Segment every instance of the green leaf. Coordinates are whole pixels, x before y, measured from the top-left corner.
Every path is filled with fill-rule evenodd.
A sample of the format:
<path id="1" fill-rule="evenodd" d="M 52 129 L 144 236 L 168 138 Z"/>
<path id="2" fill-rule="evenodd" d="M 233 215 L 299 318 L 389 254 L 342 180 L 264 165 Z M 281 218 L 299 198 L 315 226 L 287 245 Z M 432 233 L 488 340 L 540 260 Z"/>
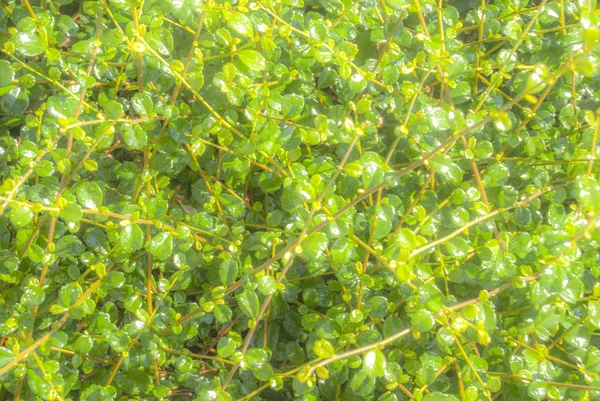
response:
<path id="1" fill-rule="evenodd" d="M 444 306 L 444 298 L 442 292 L 432 283 L 420 286 L 419 291 L 419 299 L 420 303 L 424 304 L 432 313 L 438 313 Z"/>
<path id="2" fill-rule="evenodd" d="M 37 285 L 33 285 L 29 284 L 24 290 L 21 299 L 21 304 L 29 308 L 32 308 L 39 305 L 43 302 L 45 298 L 45 294 L 43 290 Z"/>
<path id="3" fill-rule="evenodd" d="M 529 383 L 527 387 L 527 393 L 529 397 L 534 400 L 542 400 L 547 398 L 547 394 L 549 391 L 549 386 L 545 383 L 541 381 L 534 381 Z"/>
<path id="4" fill-rule="evenodd" d="M 274 372 L 274 371 L 272 367 L 269 363 L 266 363 L 256 369 L 253 370 L 253 373 L 256 378 L 261 381 L 266 381 L 270 379 Z"/>
<path id="5" fill-rule="evenodd" d="M 84 250 L 83 244 L 76 236 L 72 235 L 62 236 L 56 243 L 55 250 L 55 255 L 58 257 L 76 257 L 80 255 Z"/>
<path id="6" fill-rule="evenodd" d="M 263 348 L 253 348 L 248 350 L 245 357 L 246 361 L 250 367 L 254 369 L 259 368 L 268 362 L 270 358 L 269 352 Z"/>
<path id="7" fill-rule="evenodd" d="M 144 235 L 142 229 L 136 224 L 129 224 L 122 229 L 121 229 L 119 237 L 119 242 L 121 250 L 124 252 L 130 253 L 138 250 L 143 248 L 144 240 Z"/>
<path id="8" fill-rule="evenodd" d="M 381 351 L 377 350 L 371 350 L 366 353 L 363 358 L 362 368 L 366 375 L 370 377 L 375 378 L 381 377 L 384 375 L 386 367 L 386 359 L 384 355 Z"/>
<path id="9" fill-rule="evenodd" d="M 146 34 L 147 41 L 160 55 L 165 56 L 170 56 L 172 52 L 174 47 L 174 43 L 172 35 L 170 30 L 164 27 L 160 26 L 152 29 Z"/>
<path id="10" fill-rule="evenodd" d="M 258 289 L 261 294 L 266 296 L 269 295 L 274 294 L 277 290 L 277 282 L 273 276 L 263 276 L 259 281 L 258 285 Z"/>
<path id="11" fill-rule="evenodd" d="M 456 237 L 449 240 L 446 244 L 446 249 L 448 253 L 456 259 L 460 259 L 466 257 L 472 248 L 466 240 L 461 237 Z"/>
<path id="12" fill-rule="evenodd" d="M 131 100 L 131 105 L 133 109 L 138 115 L 142 116 L 146 116 L 153 112 L 154 105 L 151 96 L 147 93 L 136 93 Z"/>
<path id="13" fill-rule="evenodd" d="M 588 313 L 588 317 L 590 321 L 596 328 L 600 328 L 600 302 L 596 301 L 588 301 L 588 307 L 587 305 Z"/>
<path id="14" fill-rule="evenodd" d="M 111 347 L 115 352 L 120 353 L 124 351 L 128 348 L 131 343 L 131 340 L 127 334 L 122 331 L 117 331 L 108 333 L 107 338 L 108 342 Z"/>
<path id="15" fill-rule="evenodd" d="M 411 327 L 415 330 L 419 332 L 427 332 L 431 330 L 435 327 L 435 321 L 433 316 L 430 311 L 424 310 L 418 310 L 411 315 Z"/>
<path id="16" fill-rule="evenodd" d="M 450 61 L 447 72 L 449 76 L 453 78 L 462 74 L 467 71 L 467 62 L 464 56 L 460 54 L 452 54 L 449 61 Z"/>
<path id="17" fill-rule="evenodd" d="M 142 305 L 142 299 L 139 295 L 135 294 L 128 299 L 124 302 L 124 306 L 127 311 L 134 312 L 134 313 L 138 311 Z"/>
<path id="18" fill-rule="evenodd" d="M 20 115 L 24 113 L 27 109 L 29 105 L 30 101 L 29 96 L 26 90 L 20 87 L 14 87 L 5 94 L 0 98 L 0 106 L 3 111 L 8 114 L 15 115 Z"/>
<path id="19" fill-rule="evenodd" d="M 122 116 L 123 114 L 123 106 L 118 102 L 113 100 L 109 102 L 105 105 L 104 109 L 108 118 L 111 119 L 116 119 Z"/>
<path id="20" fill-rule="evenodd" d="M 321 258 L 324 254 L 328 244 L 328 237 L 323 233 L 317 232 L 312 234 L 305 238 L 302 242 L 302 251 L 301 255 L 308 260 L 313 261 Z"/>
<path id="21" fill-rule="evenodd" d="M 292 384 L 293 390 L 295 394 L 301 395 L 310 393 L 313 390 L 314 386 L 314 381 L 301 381 L 296 377 L 294 377 Z"/>
<path id="22" fill-rule="evenodd" d="M 35 170 L 36 175 L 37 175 L 41 177 L 46 177 L 51 176 L 54 172 L 54 166 L 50 161 L 46 160 L 42 160 L 36 165 Z"/>
<path id="23" fill-rule="evenodd" d="M 414 272 L 413 268 L 409 264 L 403 263 L 402 263 L 397 266 L 395 273 L 397 278 L 401 282 L 406 282 L 410 281 L 413 277 L 414 276 Z"/>
<path id="24" fill-rule="evenodd" d="M 394 210 L 388 205 L 375 206 L 374 223 L 373 238 L 377 239 L 381 239 L 387 236 L 392 230 L 392 221 L 394 214 Z"/>
<path id="25" fill-rule="evenodd" d="M 577 198 L 582 206 L 586 211 L 600 211 L 600 185 L 597 181 L 592 178 L 588 177 L 577 177 L 575 180 L 576 194 Z"/>
<path id="26" fill-rule="evenodd" d="M 218 322 L 223 324 L 225 323 L 229 323 L 232 319 L 233 313 L 231 309 L 226 305 L 216 305 L 216 306 L 213 311 L 215 318 Z"/>
<path id="27" fill-rule="evenodd" d="M 288 212 L 292 212 L 296 208 L 302 205 L 303 202 L 312 203 L 316 198 L 316 192 L 312 186 L 308 183 L 304 181 L 296 181 L 289 187 L 285 189 L 281 198 L 281 201 L 283 209 Z"/>
<path id="28" fill-rule="evenodd" d="M 332 346 L 330 342 L 324 339 L 320 339 L 314 342 L 313 348 L 313 352 L 320 358 L 330 358 L 335 355 L 335 350 L 333 346 Z"/>
<path id="29" fill-rule="evenodd" d="M 109 273 L 108 273 L 104 278 L 103 284 L 107 286 L 108 287 L 115 289 L 122 287 L 125 281 L 125 278 L 123 273 L 121 272 L 113 271 Z"/>
<path id="30" fill-rule="evenodd" d="M 251 70 L 256 71 L 263 71 L 266 67 L 266 62 L 263 56 L 258 52 L 254 50 L 247 49 L 242 51 L 237 54 L 240 60 L 245 66 Z"/>
<path id="31" fill-rule="evenodd" d="M 350 386 L 355 393 L 360 396 L 365 397 L 372 393 L 375 387 L 376 382 L 374 378 L 370 376 L 362 369 L 355 372 L 350 382 Z"/>
<path id="32" fill-rule="evenodd" d="M 14 354 L 8 349 L 4 347 L 0 347 L 0 368 L 4 367 L 14 359 Z"/>
<path id="33" fill-rule="evenodd" d="M 356 246 L 354 242 L 344 237 L 337 240 L 332 246 L 330 251 L 332 256 L 332 260 L 339 263 L 349 263 L 353 258 L 355 251 Z"/>
<path id="34" fill-rule="evenodd" d="M 203 88 L 204 84 L 204 76 L 202 71 L 193 71 L 189 73 L 188 73 L 186 77 L 191 86 L 197 91 L 198 91 Z"/>
<path id="35" fill-rule="evenodd" d="M 241 310 L 247 317 L 251 318 L 255 318 L 258 316 L 259 310 L 260 305 L 258 297 L 255 292 L 251 290 L 245 289 L 240 293 L 235 296 L 238 304 Z"/>
<path id="36" fill-rule="evenodd" d="M 30 224 L 33 219 L 34 214 L 33 211 L 26 207 L 16 207 L 11 210 L 10 215 L 10 219 L 13 225 L 18 228 L 20 227 L 24 227 Z"/>
<path id="37" fill-rule="evenodd" d="M 161 385 L 156 386 L 152 394 L 156 397 L 160 399 L 166 397 L 169 393 L 170 389 L 166 386 L 161 384 Z"/>
<path id="38" fill-rule="evenodd" d="M 438 155 L 431 160 L 430 164 L 434 171 L 446 181 L 455 186 L 458 186 L 463 180 L 463 171 L 447 156 Z"/>
<path id="39" fill-rule="evenodd" d="M 237 279 L 239 272 L 239 266 L 237 262 L 231 258 L 220 263 L 219 268 L 219 276 L 223 285 L 229 286 Z"/>
<path id="40" fill-rule="evenodd" d="M 90 209 L 96 209 L 103 205 L 103 192 L 99 185 L 93 181 L 91 182 L 85 182 L 79 185 L 77 189 L 77 197 L 79 204 L 85 208 Z"/>
<path id="41" fill-rule="evenodd" d="M 366 87 L 368 83 L 368 82 L 365 78 L 365 77 L 360 74 L 353 74 L 348 82 L 348 86 L 352 92 L 357 93 L 362 92 Z"/>
<path id="42" fill-rule="evenodd" d="M 147 249 L 157 260 L 162 261 L 169 259 L 172 255 L 173 251 L 173 237 L 171 233 L 163 232 L 153 237 Z"/>
<path id="43" fill-rule="evenodd" d="M 2 269 L 0 272 L 7 273 L 16 271 L 19 267 L 19 263 L 20 263 L 19 259 L 16 255 L 16 251 L 0 250 L 0 266 Z"/>
<path id="44" fill-rule="evenodd" d="M 91 337 L 86 335 L 82 335 L 74 342 L 73 347 L 76 352 L 84 354 L 89 352 L 92 348 L 94 343 L 92 338 Z"/>
<path id="45" fill-rule="evenodd" d="M 525 258 L 532 248 L 531 245 L 532 245 L 531 236 L 528 232 L 517 232 L 510 242 L 510 248 L 511 252 L 522 258 Z"/>
<path id="46" fill-rule="evenodd" d="M 116 385 L 120 388 L 126 388 L 129 394 L 133 396 L 137 396 L 142 394 L 151 393 L 154 387 L 153 381 L 151 375 L 140 375 L 135 372 L 128 372 L 122 375 L 116 377 Z"/>
<path id="47" fill-rule="evenodd" d="M 367 189 L 371 188 L 382 183 L 384 179 L 384 173 L 383 169 L 381 165 L 381 157 L 371 152 L 363 154 L 362 160 L 363 164 L 362 181 L 364 188 Z"/>
<path id="48" fill-rule="evenodd" d="M 83 240 L 86 245 L 92 250 L 101 254 L 106 254 L 110 249 L 110 245 L 105 233 L 101 230 L 95 227 L 87 229 L 83 236 Z"/>
<path id="49" fill-rule="evenodd" d="M 509 168 L 505 165 L 501 163 L 495 163 L 488 168 L 484 173 L 482 178 L 483 182 L 486 187 L 495 187 L 500 186 L 506 183 L 510 176 L 510 172 Z"/>
<path id="50" fill-rule="evenodd" d="M 441 393 L 439 392 L 434 392 L 427 394 L 423 399 L 423 401 L 460 401 L 460 399 L 453 395 Z"/>
<path id="51" fill-rule="evenodd" d="M 29 32 L 19 32 L 12 37 L 16 50 L 22 54 L 22 55 L 31 57 L 39 55 L 43 53 L 46 49 L 43 42 L 36 34 Z"/>
<path id="52" fill-rule="evenodd" d="M 408 7 L 410 5 L 404 0 L 386 0 L 386 4 L 394 9 L 398 10 L 399 9 L 404 9 Z"/>
<path id="53" fill-rule="evenodd" d="M 577 325 L 564 336 L 565 342 L 570 345 L 574 347 L 579 347 L 586 348 L 589 346 L 591 337 L 594 329 L 584 325 Z"/>
<path id="54" fill-rule="evenodd" d="M 428 119 L 429 124 L 431 129 L 444 131 L 451 128 L 449 116 L 447 111 L 439 107 L 435 107 L 429 109 L 427 113 Z"/>
<path id="55" fill-rule="evenodd" d="M 389 337 L 401 331 L 405 326 L 400 319 L 396 315 L 391 315 L 386 318 L 383 327 L 383 332 L 385 337 Z"/>
<path id="56" fill-rule="evenodd" d="M 115 387 L 111 386 L 107 386 L 96 384 L 92 384 L 82 392 L 81 397 L 82 401 L 112 401 L 115 399 L 117 392 Z"/>
<path id="57" fill-rule="evenodd" d="M 137 125 L 133 126 L 129 125 L 124 128 L 123 136 L 126 144 L 129 149 L 136 150 L 141 150 L 147 145 L 148 141 L 147 133 Z"/>
<path id="58" fill-rule="evenodd" d="M 68 308 L 75 304 L 79 300 L 83 293 L 81 287 L 76 283 L 70 283 L 65 285 L 60 288 L 59 295 L 58 300 L 59 298 L 59 304 L 63 307 Z"/>
<path id="59" fill-rule="evenodd" d="M 10 64 L 7 60 L 0 60 L 0 87 L 2 87 L 7 86 L 12 84 L 14 79 L 14 72 Z"/>
<path id="60" fill-rule="evenodd" d="M 50 392 L 52 389 L 52 385 L 33 369 L 27 369 L 27 383 L 32 392 L 36 395 L 46 400 L 49 398 Z"/>
<path id="61" fill-rule="evenodd" d="M 217 345 L 217 354 L 222 358 L 227 358 L 232 355 L 235 351 L 236 347 L 236 345 L 234 341 L 228 337 L 224 337 L 219 340 L 219 341 Z"/>
<path id="62" fill-rule="evenodd" d="M 228 10 L 223 12 L 224 19 L 229 27 L 242 36 L 250 38 L 254 37 L 254 32 L 253 28 L 252 23 L 248 17 L 242 13 Z"/>
<path id="63" fill-rule="evenodd" d="M 72 167 L 71 162 L 70 160 L 66 159 L 59 159 L 57 163 L 57 168 L 60 173 L 64 175 L 69 175 L 71 172 Z"/>

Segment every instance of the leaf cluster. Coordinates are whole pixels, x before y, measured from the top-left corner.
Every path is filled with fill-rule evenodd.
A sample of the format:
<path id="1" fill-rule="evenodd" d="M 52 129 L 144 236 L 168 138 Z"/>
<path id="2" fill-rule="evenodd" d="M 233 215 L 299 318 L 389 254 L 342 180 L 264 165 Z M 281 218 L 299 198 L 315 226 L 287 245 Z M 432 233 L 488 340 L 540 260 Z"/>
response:
<path id="1" fill-rule="evenodd" d="M 172 0 L 6 0 L 0 8 L 0 400 L 88 401 L 367 400 L 389 401 L 600 400 L 600 258 L 600 144 L 600 13 L 595 0 Z"/>

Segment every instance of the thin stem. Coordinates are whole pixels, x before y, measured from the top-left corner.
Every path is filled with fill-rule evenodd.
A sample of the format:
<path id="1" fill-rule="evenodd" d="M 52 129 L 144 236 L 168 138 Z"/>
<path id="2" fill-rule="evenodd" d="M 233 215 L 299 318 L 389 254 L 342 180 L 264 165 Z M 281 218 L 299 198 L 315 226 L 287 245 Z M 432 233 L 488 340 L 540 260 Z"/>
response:
<path id="1" fill-rule="evenodd" d="M 514 209 L 527 204 L 546 193 L 565 187 L 568 184 L 562 184 L 549 188 L 543 189 L 519 202 L 516 203 L 510 207 L 497 209 L 487 214 L 469 222 L 462 227 L 454 231 L 449 234 L 427 244 L 411 252 L 410 257 L 412 258 L 453 238 L 463 233 L 467 229 L 496 216 L 506 211 Z"/>
<path id="2" fill-rule="evenodd" d="M 545 384 L 550 386 L 568 388 L 580 390 L 585 390 L 589 391 L 600 392 L 600 387 L 561 382 L 559 382 L 540 380 Z M 539 379 L 516 375 L 515 374 L 500 372 L 493 372 L 489 371 L 485 374 L 492 376 L 504 377 L 515 380 L 522 381 L 531 382 L 539 380 Z"/>

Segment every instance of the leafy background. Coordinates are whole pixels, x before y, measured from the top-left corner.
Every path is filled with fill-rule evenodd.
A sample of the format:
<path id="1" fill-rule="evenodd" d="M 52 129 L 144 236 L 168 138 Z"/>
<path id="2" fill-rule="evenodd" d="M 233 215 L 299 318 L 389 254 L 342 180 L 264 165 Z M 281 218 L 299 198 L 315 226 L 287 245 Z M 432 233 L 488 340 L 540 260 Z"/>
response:
<path id="1" fill-rule="evenodd" d="M 0 400 L 404 400 L 447 401 L 504 400 L 600 400 L 600 287 L 598 283 L 600 190 L 598 165 L 600 17 L 596 1 L 288 0 L 275 1 L 153 0 L 79 1 L 65 0 L 7 0 L 0 10 Z"/>

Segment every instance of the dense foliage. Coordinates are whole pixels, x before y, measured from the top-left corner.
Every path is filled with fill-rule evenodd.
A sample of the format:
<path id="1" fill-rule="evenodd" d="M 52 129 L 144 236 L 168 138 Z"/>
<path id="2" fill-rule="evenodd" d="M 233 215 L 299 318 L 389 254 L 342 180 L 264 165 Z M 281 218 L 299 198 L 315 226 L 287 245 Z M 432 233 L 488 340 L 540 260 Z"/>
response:
<path id="1" fill-rule="evenodd" d="M 435 401 L 516 400 L 600 400 L 600 233 L 599 106 L 600 13 L 594 0 L 102 0 L 6 0 L 0 10 L 0 400 L 416 400 Z"/>

